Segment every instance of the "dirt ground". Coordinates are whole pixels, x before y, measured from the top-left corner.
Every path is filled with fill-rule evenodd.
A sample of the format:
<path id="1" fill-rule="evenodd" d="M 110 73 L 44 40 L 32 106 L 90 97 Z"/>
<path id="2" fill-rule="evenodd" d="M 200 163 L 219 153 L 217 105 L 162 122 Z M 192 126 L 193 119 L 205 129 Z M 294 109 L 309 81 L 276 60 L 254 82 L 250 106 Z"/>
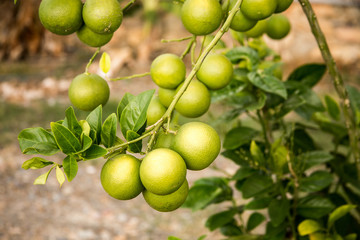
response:
<path id="1" fill-rule="evenodd" d="M 140 196 L 130 201 L 118 201 L 108 196 L 102 188 L 99 179 L 103 159 L 81 163 L 78 174 L 70 184 L 66 182 L 60 190 L 53 173 L 49 176 L 48 183 L 44 186 L 33 186 L 32 181 L 45 170 L 23 170 L 20 165 L 30 157 L 22 155 L 16 141 L 16 137 L 20 130 L 27 127 L 39 126 L 46 127 L 44 120 L 56 121 L 68 104 L 67 89 L 72 78 L 83 71 L 88 60 L 95 50 L 81 46 L 74 36 L 64 37 L 69 44 L 69 51 L 56 57 L 42 56 L 21 62 L 0 62 L 0 136 L 7 136 L 6 141 L 0 141 L 0 239 L 10 240 L 86 240 L 98 239 L 131 240 L 160 240 L 172 235 L 185 240 L 193 240 L 204 234 L 211 240 L 221 239 L 221 235 L 217 232 L 210 233 L 204 226 L 207 217 L 227 205 L 213 206 L 205 211 L 193 212 L 187 209 L 180 209 L 171 213 L 160 213 L 151 209 Z M 140 14 L 126 18 L 108 46 L 103 49 L 109 53 L 112 59 L 112 68 L 109 77 L 124 76 L 148 71 L 152 59 L 164 52 L 181 53 L 186 46 L 186 42 L 176 43 L 161 43 L 159 39 L 174 39 L 188 36 L 177 17 L 173 14 L 161 13 L 159 20 L 151 32 L 145 32 Z M 313 5 L 335 59 L 339 65 L 345 79 L 353 84 L 358 84 L 360 80 L 360 9 L 323 5 Z M 292 24 L 292 31 L 288 37 L 278 42 L 265 38 L 269 45 L 280 53 L 285 63 L 285 75 L 298 66 L 306 62 L 322 62 L 321 55 L 300 7 L 295 3 L 286 13 Z M 143 78 L 110 83 L 112 103 L 118 101 L 126 91 L 135 94 L 156 87 L 149 78 Z M 201 177 L 220 174 L 209 169 L 199 172 L 189 172 L 188 178 L 190 183 Z M 37 101 L 41 101 L 50 106 L 52 110 L 38 115 L 30 112 L 38 109 Z M 235 172 L 234 166 L 227 160 L 220 158 L 215 163 L 230 172 Z M 317 90 L 321 92 L 333 92 L 328 76 Z M 223 39 L 229 47 L 234 43 L 227 34 Z M 96 61 L 91 67 L 90 71 L 99 73 Z M 55 161 L 60 161 L 60 156 L 56 156 Z"/>

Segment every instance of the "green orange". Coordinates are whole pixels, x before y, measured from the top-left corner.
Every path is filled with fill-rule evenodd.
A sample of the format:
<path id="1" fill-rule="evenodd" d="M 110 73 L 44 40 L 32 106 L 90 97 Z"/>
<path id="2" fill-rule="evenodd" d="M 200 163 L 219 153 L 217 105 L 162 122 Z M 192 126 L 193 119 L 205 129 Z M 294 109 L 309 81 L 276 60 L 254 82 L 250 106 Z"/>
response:
<path id="1" fill-rule="evenodd" d="M 215 31 L 220 25 L 222 21 L 223 14 L 222 12 L 222 8 L 218 0 L 186 0 L 183 5 L 181 9 L 181 19 L 184 26 L 189 32 L 195 35 L 207 35 Z"/>
<path id="2" fill-rule="evenodd" d="M 164 148 L 158 148 L 148 153 L 142 161 L 140 168 L 140 177 L 143 184 L 146 189 L 151 192 L 158 195 L 166 195 L 178 190 L 185 180 L 186 176 L 186 166 L 184 161 L 180 155 L 176 152 L 172 150 Z"/>
<path id="3" fill-rule="evenodd" d="M 293 0 L 277 0 L 277 6 L 275 12 L 275 13 L 279 13 L 284 11 L 288 9 L 291 5 L 293 2 Z"/>
<path id="4" fill-rule="evenodd" d="M 77 31 L 81 27 L 83 23 L 82 16 L 82 10 L 83 8 L 81 0 L 42 0 L 39 7 L 39 16 L 40 20 L 44 27 L 53 33 L 60 35 L 68 35 L 73 33 Z"/>
<path id="5" fill-rule="evenodd" d="M 269 37 L 273 39 L 281 39 L 285 37 L 289 34 L 291 27 L 291 25 L 288 19 L 285 15 L 277 14 L 275 14 L 270 17 L 267 22 L 267 27 L 266 32 Z"/>
<path id="6" fill-rule="evenodd" d="M 168 89 L 159 87 L 158 92 L 159 99 L 162 105 L 166 106 L 164 107 L 169 107 L 176 93 L 176 90 L 174 89 Z"/>
<path id="7" fill-rule="evenodd" d="M 240 8 L 242 13 L 247 17 L 253 20 L 261 20 L 266 18 L 272 15 L 274 12 L 277 6 L 277 0 L 242 0 L 241 6 Z"/>
<path id="8" fill-rule="evenodd" d="M 148 191 L 147 190 L 143 191 L 143 196 L 147 203 L 154 209 L 161 212 L 168 212 L 173 211 L 180 207 L 185 201 L 187 197 L 189 189 L 188 183 L 186 179 L 179 189 L 172 193 L 167 195 L 159 195 L 152 193 Z"/>
<path id="9" fill-rule="evenodd" d="M 248 30 L 255 26 L 255 25 L 257 22 L 257 20 L 254 20 L 247 17 L 240 11 L 237 11 L 230 25 L 230 28 L 236 31 L 243 32 Z M 232 9 L 234 6 L 236 2 L 236 0 L 232 0 L 230 3 L 230 8 L 228 9 Z"/>
<path id="10" fill-rule="evenodd" d="M 177 56 L 173 54 L 163 54 L 154 59 L 151 65 L 150 72 L 153 81 L 160 87 L 169 89 L 173 89 L 177 87 L 180 83 L 184 81 L 186 73 L 185 65 L 181 59 Z"/>
<path id="11" fill-rule="evenodd" d="M 232 79 L 233 73 L 233 66 L 228 58 L 221 54 L 211 54 L 206 57 L 199 70 L 196 74 L 197 79 L 204 83 L 209 89 L 213 90 L 217 90 L 226 87 Z"/>
<path id="12" fill-rule="evenodd" d="M 89 73 L 84 73 L 75 77 L 72 81 L 69 88 L 68 92 L 69 98 L 72 104 L 77 108 L 81 110 L 87 111 L 91 111 L 100 105 L 105 105 L 109 99 L 110 91 L 109 87 L 106 81 L 98 75 Z"/>
<path id="13" fill-rule="evenodd" d="M 147 125 L 149 126 L 154 124 L 165 114 L 166 110 L 166 109 L 160 102 L 158 97 L 156 95 L 151 101 L 148 108 L 147 113 Z"/>
<path id="14" fill-rule="evenodd" d="M 99 34 L 94 32 L 89 28 L 85 25 L 84 25 L 77 31 L 77 35 L 80 40 L 87 45 L 93 47 L 100 47 L 106 44 L 112 39 L 113 35 L 113 33 L 103 34 Z"/>
<path id="15" fill-rule="evenodd" d="M 199 117 L 206 113 L 210 106 L 211 100 L 211 96 L 209 91 L 205 85 L 201 82 L 196 80 L 192 80 L 188 87 L 179 100 L 175 105 L 175 109 L 182 115 L 189 118 L 194 118 Z M 176 91 L 178 92 L 182 85 L 181 83 Z"/>
<path id="16" fill-rule="evenodd" d="M 172 149 L 181 155 L 185 162 L 188 169 L 193 170 L 201 170 L 207 167 L 215 160 L 219 153 L 221 148 L 220 138 L 216 131 L 210 126 L 204 123 L 198 122 L 191 122 L 185 124 L 181 126 L 176 135 L 172 147 Z"/>
<path id="17" fill-rule="evenodd" d="M 137 158 L 127 154 L 120 154 L 106 161 L 106 162 L 102 168 L 100 176 L 102 186 L 107 193 L 111 196 L 117 199 L 122 200 L 128 200 L 133 198 L 140 194 L 144 188 L 141 182 L 139 174 L 140 162 Z"/>
<path id="18" fill-rule="evenodd" d="M 267 28 L 267 20 L 259 20 L 256 25 L 251 29 L 245 32 L 245 34 L 247 37 L 256 38 L 261 36 L 266 32 Z"/>

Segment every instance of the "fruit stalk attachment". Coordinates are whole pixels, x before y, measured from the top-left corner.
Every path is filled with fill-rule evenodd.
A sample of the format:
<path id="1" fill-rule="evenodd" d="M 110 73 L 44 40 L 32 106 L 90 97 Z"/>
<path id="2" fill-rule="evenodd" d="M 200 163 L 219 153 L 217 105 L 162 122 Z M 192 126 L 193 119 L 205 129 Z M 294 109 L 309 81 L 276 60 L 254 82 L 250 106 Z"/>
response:
<path id="1" fill-rule="evenodd" d="M 357 127 L 355 118 L 355 114 L 351 108 L 347 90 L 346 89 L 345 84 L 340 73 L 338 69 L 335 61 L 331 53 L 325 37 L 321 29 L 315 13 L 309 1 L 310 0 L 298 0 L 307 18 L 311 28 L 313 34 L 316 40 L 332 80 L 332 82 L 337 93 L 340 98 L 344 116 L 346 125 L 350 139 L 350 143 L 352 150 L 353 155 L 357 166 L 357 170 L 358 178 L 360 178 L 360 160 L 358 144 L 358 138 Z"/>
<path id="2" fill-rule="evenodd" d="M 100 51 L 101 47 L 99 47 L 93 55 L 86 66 L 85 71 L 86 74 L 90 73 L 88 71 L 88 70 L 91 65 L 93 62 L 95 58 Z"/>

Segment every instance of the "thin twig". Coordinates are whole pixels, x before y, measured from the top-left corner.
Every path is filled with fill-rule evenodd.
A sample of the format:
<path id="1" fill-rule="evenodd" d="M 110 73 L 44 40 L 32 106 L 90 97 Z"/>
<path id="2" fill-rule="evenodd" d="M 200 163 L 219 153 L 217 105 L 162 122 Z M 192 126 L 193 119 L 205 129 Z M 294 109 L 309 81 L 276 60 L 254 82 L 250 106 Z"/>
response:
<path id="1" fill-rule="evenodd" d="M 85 69 L 85 73 L 88 74 L 88 70 L 90 66 L 93 62 L 95 58 L 100 51 L 101 47 L 99 47 L 90 59 Z"/>
<path id="2" fill-rule="evenodd" d="M 194 37 L 192 36 L 188 36 L 190 37 L 186 37 L 178 39 L 169 39 L 171 40 L 162 39 L 161 42 L 164 43 L 179 42 L 192 39 Z"/>
<path id="3" fill-rule="evenodd" d="M 196 35 L 192 36 L 191 40 L 188 44 L 187 47 L 180 57 L 182 59 L 189 53 L 192 47 L 192 46 L 196 40 L 196 36 L 194 36 Z"/>
<path id="4" fill-rule="evenodd" d="M 147 73 L 137 74 L 136 74 L 129 76 L 114 78 L 110 79 L 110 81 L 128 80 L 129 79 L 139 78 L 147 76 L 151 75 L 150 74 L 150 72 L 145 72 Z"/>
<path id="5" fill-rule="evenodd" d="M 124 12 L 126 12 L 135 2 L 135 0 L 130 0 L 124 7 L 122 10 Z"/>

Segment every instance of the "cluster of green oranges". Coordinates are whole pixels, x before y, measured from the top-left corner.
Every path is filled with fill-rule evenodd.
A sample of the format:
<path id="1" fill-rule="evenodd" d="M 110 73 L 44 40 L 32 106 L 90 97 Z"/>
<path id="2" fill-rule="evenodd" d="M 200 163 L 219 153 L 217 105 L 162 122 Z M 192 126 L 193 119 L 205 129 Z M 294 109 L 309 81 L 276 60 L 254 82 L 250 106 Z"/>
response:
<path id="1" fill-rule="evenodd" d="M 45 28 L 54 33 L 60 35 L 68 35 L 76 32 L 79 39 L 84 43 L 92 47 L 99 47 L 104 45 L 110 41 L 114 32 L 118 29 L 122 22 L 123 16 L 121 6 L 117 0 L 87 0 L 84 4 L 79 0 L 42 0 L 39 9 L 39 17 L 41 22 Z"/>
<path id="2" fill-rule="evenodd" d="M 120 200 L 128 200 L 137 196 L 142 192 L 144 198 L 149 205 L 158 211 L 165 212 L 173 211 L 181 206 L 186 199 L 189 190 L 188 181 L 186 180 L 187 170 L 201 170 L 209 166 L 219 154 L 221 145 L 219 136 L 215 130 L 207 124 L 199 122 L 191 122 L 183 125 L 178 129 L 176 135 L 162 132 L 158 137 L 154 149 L 150 152 L 141 160 L 129 154 L 121 154 L 108 160 L 104 165 L 101 172 L 101 182 L 103 187 L 108 194 L 113 197 Z"/>
<path id="3" fill-rule="evenodd" d="M 290 32 L 290 23 L 286 16 L 279 14 L 289 8 L 293 1 L 294 0 L 242 0 L 240 8 L 236 13 L 231 23 L 230 28 L 236 31 L 245 33 L 249 37 L 259 37 L 265 33 L 271 38 L 276 39 L 284 38 Z M 218 29 L 222 22 L 224 14 L 233 8 L 237 0 L 224 1 L 223 5 L 220 4 L 218 0 L 186 0 L 183 5 L 181 11 L 181 15 L 182 23 L 189 32 L 195 35 L 207 35 Z"/>
<path id="4" fill-rule="evenodd" d="M 182 115 L 189 118 L 196 118 L 201 116 L 208 111 L 211 101 L 210 90 L 217 90 L 226 87 L 232 79 L 233 73 L 233 67 L 231 62 L 223 54 L 210 54 L 204 61 L 196 74 L 196 79 L 192 80 L 186 90 L 179 99 L 175 106 L 175 110 Z M 150 125 L 156 122 L 165 112 L 182 86 L 185 79 L 186 73 L 185 65 L 181 58 L 173 54 L 163 54 L 159 56 L 152 62 L 150 70 L 151 76 L 156 85 L 158 85 L 158 96 L 150 104 L 148 112 L 148 124 Z"/>

